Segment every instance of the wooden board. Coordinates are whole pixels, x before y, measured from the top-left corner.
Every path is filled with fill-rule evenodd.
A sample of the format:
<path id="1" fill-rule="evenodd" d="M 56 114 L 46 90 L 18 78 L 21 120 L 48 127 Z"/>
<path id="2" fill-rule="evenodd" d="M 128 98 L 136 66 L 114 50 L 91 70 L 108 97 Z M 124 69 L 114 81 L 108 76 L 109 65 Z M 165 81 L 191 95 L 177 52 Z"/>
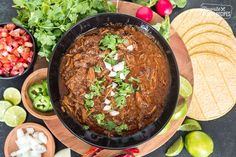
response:
<path id="1" fill-rule="evenodd" d="M 77 138 L 68 130 L 63 125 L 58 118 L 54 119 L 56 120 L 44 121 L 47 126 L 57 139 L 61 141 L 65 145 L 70 148 L 74 151 L 80 154 L 86 153 L 92 146 L 82 141 Z M 183 42 L 176 32 L 172 27 L 171 34 L 170 45 L 173 51 L 176 58 L 180 73 L 182 75 L 188 79 L 193 86 L 193 73 L 191 61 L 186 48 Z M 168 141 L 176 132 L 178 128 L 182 123 L 184 118 L 171 122 L 171 128 L 165 134 L 156 136 L 147 142 L 137 147 L 142 151 L 136 156 L 143 156 L 150 153 L 158 148 Z M 118 5 L 118 12 L 128 14 L 134 16 L 137 9 L 140 5 L 128 2 L 124 2 L 120 1 Z M 103 150 L 97 154 L 96 157 L 106 157 L 113 156 L 119 153 L 119 150 L 113 151 L 115 150 Z M 38 58 L 36 63 L 35 68 L 36 69 L 47 66 L 47 64 L 44 59 Z M 160 16 L 155 13 L 153 19 L 150 23 L 155 24 L 163 20 Z M 188 104 L 190 104 L 191 96 L 188 101 Z"/>

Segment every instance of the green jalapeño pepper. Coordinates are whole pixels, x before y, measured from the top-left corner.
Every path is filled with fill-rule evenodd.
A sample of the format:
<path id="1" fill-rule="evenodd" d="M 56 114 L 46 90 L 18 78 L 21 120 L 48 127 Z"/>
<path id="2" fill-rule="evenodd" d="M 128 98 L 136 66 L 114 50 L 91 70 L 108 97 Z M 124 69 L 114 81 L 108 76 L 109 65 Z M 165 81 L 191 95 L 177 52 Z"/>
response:
<path id="1" fill-rule="evenodd" d="M 48 95 L 48 87 L 47 82 L 48 81 L 44 80 L 42 82 L 43 89 L 44 87 L 43 95 Z"/>
<path id="2" fill-rule="evenodd" d="M 43 95 L 44 89 L 43 85 L 36 83 L 38 84 L 31 85 L 28 91 L 29 97 L 32 99 L 30 100 L 34 100 L 37 96 L 42 95 Z"/>
<path id="3" fill-rule="evenodd" d="M 52 109 L 52 104 L 51 104 L 49 96 L 46 96 L 40 95 L 36 97 L 33 101 L 33 105 L 36 110 L 43 112 L 47 112 L 52 111 L 53 107 Z"/>

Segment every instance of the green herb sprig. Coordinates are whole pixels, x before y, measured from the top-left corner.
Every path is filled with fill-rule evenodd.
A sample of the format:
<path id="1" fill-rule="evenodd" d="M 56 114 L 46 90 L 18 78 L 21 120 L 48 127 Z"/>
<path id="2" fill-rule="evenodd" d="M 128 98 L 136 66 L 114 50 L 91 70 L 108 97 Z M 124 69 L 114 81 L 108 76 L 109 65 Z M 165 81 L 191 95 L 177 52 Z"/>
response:
<path id="1" fill-rule="evenodd" d="M 53 50 L 58 40 L 65 31 L 66 31 L 78 21 L 88 16 L 96 14 L 102 12 L 115 12 L 115 6 L 110 2 L 106 0 L 13 0 L 13 7 L 16 8 L 18 16 L 11 20 L 15 23 L 21 25 L 29 29 L 36 39 L 39 50 L 39 56 L 44 57 L 48 60 L 50 59 Z"/>

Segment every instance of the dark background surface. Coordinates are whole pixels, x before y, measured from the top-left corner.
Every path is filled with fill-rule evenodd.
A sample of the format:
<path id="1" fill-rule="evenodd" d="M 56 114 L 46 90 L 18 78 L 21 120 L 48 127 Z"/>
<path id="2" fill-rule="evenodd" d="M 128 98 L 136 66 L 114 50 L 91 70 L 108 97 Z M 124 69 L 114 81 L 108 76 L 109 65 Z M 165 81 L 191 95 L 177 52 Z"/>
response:
<path id="1" fill-rule="evenodd" d="M 214 147 L 214 153 L 210 156 L 215 157 L 232 157 L 236 156 L 235 152 L 236 146 L 236 107 L 234 107 L 228 114 L 223 117 L 213 121 L 205 122 L 201 122 L 203 130 L 207 133 L 213 138 L 215 146 Z M 199 8 L 204 3 L 208 3 L 215 6 L 227 5 L 225 10 L 221 11 L 230 13 L 225 17 L 230 24 L 233 29 L 236 35 L 236 0 L 189 0 L 187 6 L 183 9 L 175 9 L 171 17 L 172 19 L 176 16 L 181 12 L 188 9 L 193 8 Z M 12 7 L 12 0 L 0 0 L 0 23 L 11 21 L 12 17 L 16 16 L 16 12 Z M 26 74 L 19 79 L 7 81 L 0 80 L 0 100 L 2 97 L 3 91 L 8 87 L 15 87 L 20 90 L 23 82 L 27 76 L 30 72 Z M 182 132 L 178 132 L 163 146 L 145 157 L 163 157 L 166 151 L 171 144 L 181 135 L 186 135 Z M 0 123 L 0 157 L 4 156 L 3 152 L 5 139 L 12 128 L 8 127 L 3 123 Z M 41 120 L 34 118 L 28 113 L 27 122 L 35 122 L 45 126 Z M 66 147 L 55 138 L 56 146 L 56 151 L 57 151 Z M 178 156 L 184 157 L 188 157 L 190 156 L 185 150 Z M 80 156 L 72 151 L 72 157 L 78 157 Z"/>

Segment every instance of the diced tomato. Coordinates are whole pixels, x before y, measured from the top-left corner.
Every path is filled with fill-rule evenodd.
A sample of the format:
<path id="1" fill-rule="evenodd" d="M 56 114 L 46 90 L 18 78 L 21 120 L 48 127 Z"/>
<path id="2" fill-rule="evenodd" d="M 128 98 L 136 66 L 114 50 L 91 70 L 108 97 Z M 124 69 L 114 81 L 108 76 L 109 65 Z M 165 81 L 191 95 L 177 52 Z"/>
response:
<path id="1" fill-rule="evenodd" d="M 1 32 L 7 32 L 9 31 L 5 28 L 2 28 L 1 26 L 0 31 Z"/>
<path id="2" fill-rule="evenodd" d="M 6 44 L 9 45 L 12 43 L 12 37 L 11 36 L 7 36 L 6 39 Z"/>
<path id="3" fill-rule="evenodd" d="M 6 48 L 6 44 L 4 43 L 0 43 L 0 50 L 2 50 Z"/>
<path id="4" fill-rule="evenodd" d="M 19 29 L 18 31 L 16 30 L 12 30 L 12 32 L 11 30 L 9 34 L 14 37 L 19 37 L 20 36 Z"/>
<path id="5" fill-rule="evenodd" d="M 31 63 L 32 61 L 32 57 L 28 57 L 27 59 L 28 63 Z"/>
<path id="6" fill-rule="evenodd" d="M 1 68 L 3 64 L 0 62 L 0 68 Z"/>
<path id="7" fill-rule="evenodd" d="M 11 53 L 18 57 L 20 57 L 20 53 L 19 53 L 17 48 L 14 48 Z"/>
<path id="8" fill-rule="evenodd" d="M 4 64 L 6 64 L 10 62 L 7 57 L 2 56 L 1 58 L 1 62 Z"/>
<path id="9" fill-rule="evenodd" d="M 26 42 L 25 41 L 24 46 L 28 47 L 32 47 L 34 45 L 30 42 Z"/>
<path id="10" fill-rule="evenodd" d="M 23 59 L 27 60 L 30 56 L 30 52 L 24 51 L 21 53 L 21 55 L 23 58 Z"/>
<path id="11" fill-rule="evenodd" d="M 16 25 L 12 23 L 10 23 L 5 26 L 8 31 L 14 30 L 16 27 Z"/>
<path id="12" fill-rule="evenodd" d="M 1 32 L 1 37 L 5 37 L 4 38 L 8 36 L 8 33 L 6 32 Z"/>
<path id="13" fill-rule="evenodd" d="M 18 44 L 19 45 L 23 45 L 24 44 L 24 40 L 21 38 L 17 38 L 19 39 L 15 39 L 15 40 Z"/>
<path id="14" fill-rule="evenodd" d="M 8 60 L 12 62 L 17 62 L 18 61 L 18 57 L 13 54 L 14 55 L 8 55 Z"/>
<path id="15" fill-rule="evenodd" d="M 3 69 L 1 67 L 0 69 L 0 75 L 4 74 L 3 73 Z"/>
<path id="16" fill-rule="evenodd" d="M 19 71 L 14 69 L 12 69 L 10 73 L 10 76 L 14 76 L 19 75 Z"/>
<path id="17" fill-rule="evenodd" d="M 12 44 L 13 47 L 16 48 L 19 46 L 18 42 L 17 41 L 13 41 Z"/>
<path id="18" fill-rule="evenodd" d="M 21 29 L 20 28 L 20 32 L 19 30 L 20 35 L 23 35 L 27 32 L 25 30 Z"/>
<path id="19" fill-rule="evenodd" d="M 30 35 L 26 34 L 27 35 L 22 36 L 22 38 L 26 43 L 26 41 L 30 41 Z"/>

